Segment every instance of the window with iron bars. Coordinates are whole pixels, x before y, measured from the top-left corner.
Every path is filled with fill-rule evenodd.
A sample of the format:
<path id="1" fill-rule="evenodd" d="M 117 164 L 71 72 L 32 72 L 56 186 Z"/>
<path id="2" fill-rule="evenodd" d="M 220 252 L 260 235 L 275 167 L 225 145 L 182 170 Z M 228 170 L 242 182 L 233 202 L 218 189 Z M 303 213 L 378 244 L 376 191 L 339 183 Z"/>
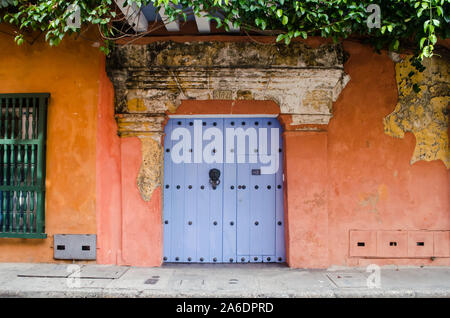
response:
<path id="1" fill-rule="evenodd" d="M 39 94 L 0 94 L 0 223 L 0 238 L 46 238 L 45 229 L 45 164 L 47 108 L 50 94 L 41 93 Z"/>

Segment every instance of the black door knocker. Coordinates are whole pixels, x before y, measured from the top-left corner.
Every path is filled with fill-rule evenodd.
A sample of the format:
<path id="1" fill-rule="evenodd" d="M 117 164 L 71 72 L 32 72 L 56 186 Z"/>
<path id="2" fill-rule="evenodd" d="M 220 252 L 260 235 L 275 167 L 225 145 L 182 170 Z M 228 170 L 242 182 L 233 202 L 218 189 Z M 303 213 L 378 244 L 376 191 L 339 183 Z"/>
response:
<path id="1" fill-rule="evenodd" d="M 220 179 L 219 181 L 220 175 L 220 170 L 214 168 L 209 171 L 209 176 L 210 180 L 209 181 L 213 189 L 215 190 L 218 185 L 220 184 Z"/>

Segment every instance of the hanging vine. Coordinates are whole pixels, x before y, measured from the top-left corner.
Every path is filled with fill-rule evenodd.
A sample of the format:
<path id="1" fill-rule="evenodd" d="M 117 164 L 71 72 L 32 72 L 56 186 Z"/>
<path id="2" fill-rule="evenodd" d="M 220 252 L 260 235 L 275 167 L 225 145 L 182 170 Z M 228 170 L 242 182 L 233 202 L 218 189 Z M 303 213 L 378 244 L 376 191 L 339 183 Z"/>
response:
<path id="1" fill-rule="evenodd" d="M 396 52 L 406 48 L 415 51 L 417 60 L 432 56 L 439 39 L 448 39 L 450 35 L 449 20 L 450 0 L 377 0 L 371 1 L 331 0 L 306 0 L 302 1 L 280 0 L 126 0 L 124 5 L 135 3 L 138 8 L 150 4 L 158 8 L 164 7 L 169 22 L 178 19 L 185 22 L 191 14 L 199 15 L 203 12 L 207 12 L 206 16 L 217 23 L 217 28 L 224 27 L 227 31 L 231 27 L 238 28 L 247 33 L 257 33 L 276 36 L 276 41 L 289 44 L 292 39 L 300 37 L 305 39 L 311 36 L 318 36 L 338 41 L 351 37 L 357 37 L 362 41 L 369 43 L 378 51 L 385 48 Z M 148 32 L 136 33 L 127 24 L 125 18 L 113 0 L 76 0 L 72 1 L 50 0 L 25 1 L 21 0 L 0 0 L 0 22 L 6 22 L 19 27 L 15 37 L 16 44 L 22 44 L 25 40 L 25 34 L 31 30 L 38 30 L 45 34 L 45 38 L 51 46 L 58 45 L 66 35 L 82 32 L 82 28 L 77 28 L 66 23 L 73 12 L 71 5 L 77 6 L 80 11 L 80 21 L 83 27 L 97 26 L 105 44 L 101 48 L 108 55 L 111 43 L 118 39 L 127 39 L 131 41 L 155 31 L 162 26 L 155 23 L 149 26 Z M 368 27 L 368 21 L 374 18 L 373 12 L 367 9 L 370 4 L 379 6 L 379 27 Z"/>

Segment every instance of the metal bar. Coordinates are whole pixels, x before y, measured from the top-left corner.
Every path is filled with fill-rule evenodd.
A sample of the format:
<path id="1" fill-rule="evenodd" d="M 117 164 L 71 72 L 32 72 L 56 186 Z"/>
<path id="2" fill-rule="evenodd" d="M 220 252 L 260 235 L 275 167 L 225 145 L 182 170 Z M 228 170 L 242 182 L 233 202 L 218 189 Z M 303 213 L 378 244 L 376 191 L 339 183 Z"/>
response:
<path id="1" fill-rule="evenodd" d="M 26 210 L 24 209 L 25 199 L 24 191 L 20 191 L 19 201 L 20 213 L 20 220 L 22 223 L 22 232 L 25 233 L 27 232 L 27 221 Z"/>
<path id="2" fill-rule="evenodd" d="M 35 151 L 36 147 L 40 147 L 39 146 L 33 145 L 31 145 L 31 164 L 30 162 L 31 184 L 29 185 L 33 186 L 36 184 L 35 179 L 35 174 L 36 162 Z"/>
<path id="3" fill-rule="evenodd" d="M 16 100 L 12 100 L 12 105 L 11 122 L 11 139 L 15 139 L 15 126 L 16 120 L 15 116 L 16 112 L 15 105 L 16 107 Z"/>
<path id="4" fill-rule="evenodd" d="M 28 165 L 29 161 L 29 157 L 28 153 L 29 145 L 24 145 L 24 160 L 23 164 L 24 168 L 24 186 L 28 186 L 29 184 L 28 179 L 29 171 L 29 167 Z"/>
<path id="5" fill-rule="evenodd" d="M 9 198 L 9 192 L 4 191 L 3 186 L 4 188 L 7 184 L 7 150 L 8 146 L 4 145 L 3 150 L 3 156 L 2 161 L 3 169 L 2 192 L 2 208 L 3 216 L 2 220 L 3 224 L 3 231 L 6 232 L 8 227 L 9 229 L 9 216 L 8 212 L 9 206 L 8 202 Z"/>
<path id="6" fill-rule="evenodd" d="M 29 135 L 29 111 L 30 107 L 29 103 L 27 103 L 26 108 L 25 126 L 25 139 L 31 139 Z M 34 102 L 34 99 L 33 100 Z"/>
<path id="7" fill-rule="evenodd" d="M 13 145 L 13 146 L 17 151 L 14 163 L 14 169 L 15 185 L 17 186 L 17 190 L 22 190 L 20 191 L 16 191 L 17 198 L 18 204 L 18 209 L 16 205 L 16 213 L 19 213 L 20 217 L 20 219 L 23 219 L 23 214 L 22 216 L 23 211 L 21 210 L 22 206 L 21 202 L 22 194 L 21 194 L 23 191 L 20 186 L 21 186 L 22 178 L 21 153 L 21 145 Z M 27 231 L 26 230 L 26 219 L 22 220 L 23 226 L 23 232 Z M 19 131 L 21 131 L 21 127 L 19 125 Z M 21 116 L 19 114 L 19 120 Z M 18 230 L 18 223 L 17 225 L 16 224 Z"/>
<path id="8" fill-rule="evenodd" d="M 10 186 L 14 186 L 14 172 L 13 168 L 14 156 L 14 152 L 13 145 L 9 145 L 9 150 L 10 148 L 8 159 L 8 168 L 9 176 L 8 181 Z M 10 222 L 10 231 L 13 231 L 14 213 L 14 209 L 15 191 L 10 191 L 10 202 L 9 200 L 10 206 L 9 210 Z"/>
<path id="9" fill-rule="evenodd" d="M 9 218 L 9 232 L 12 232 L 13 230 L 13 207 L 14 191 L 10 191 L 8 192 L 9 196 L 9 206 L 8 210 Z"/>
<path id="10" fill-rule="evenodd" d="M 20 98 L 19 101 L 19 107 L 18 124 L 18 128 L 19 135 L 18 133 L 18 138 L 21 139 L 23 138 L 23 129 L 22 125 L 23 117 L 23 98 Z"/>
<path id="11" fill-rule="evenodd" d="M 22 184 L 23 179 L 22 176 L 23 169 L 22 154 L 22 149 L 21 145 L 17 145 L 18 148 L 16 166 L 17 164 L 17 186 L 21 186 Z"/>
<path id="12" fill-rule="evenodd" d="M 39 105 L 38 109 L 39 113 L 38 118 L 39 118 L 38 123 L 38 138 L 39 142 L 37 152 L 38 152 L 37 159 L 37 180 L 36 184 L 38 184 L 44 189 L 45 164 L 44 166 L 45 159 L 45 151 L 44 153 L 46 130 L 45 132 L 46 122 L 46 97 L 39 97 Z M 44 232 L 44 205 L 45 191 L 43 190 L 37 193 L 37 199 L 36 222 L 36 228 L 37 232 Z"/>
<path id="13" fill-rule="evenodd" d="M 16 185 L 14 184 L 15 164 L 15 156 L 14 145 L 9 145 L 10 149 L 9 167 L 10 173 L 9 184 L 12 186 Z"/>
<path id="14" fill-rule="evenodd" d="M 5 185 L 1 185 L 0 187 L 0 191 L 12 191 L 20 189 L 20 190 L 29 191 L 42 191 L 42 187 L 39 185 L 30 186 L 28 185 L 17 187 L 19 186 Z"/>
<path id="15" fill-rule="evenodd" d="M 40 103 L 41 105 L 41 101 L 37 99 L 34 98 L 33 101 L 33 111 L 31 115 L 31 121 L 32 126 L 31 131 L 31 138 L 34 139 L 35 139 L 38 133 L 37 131 L 38 127 L 37 128 L 37 123 L 39 120 L 40 115 L 37 110 L 41 108 Z M 37 101 L 37 106 L 36 104 Z"/>
<path id="16" fill-rule="evenodd" d="M 9 103 L 9 99 L 6 99 L 5 110 L 5 130 L 4 139 L 8 139 L 8 126 L 9 110 L 9 106 L 8 108 Z"/>
<path id="17" fill-rule="evenodd" d="M 2 215 L 2 232 L 6 232 L 7 216 L 7 205 L 6 192 L 2 191 L 1 190 Z"/>
<path id="18" fill-rule="evenodd" d="M 3 166 L 3 182 L 2 187 L 5 186 L 7 186 L 7 166 L 8 168 L 7 162 L 8 162 L 7 158 L 7 154 L 8 146 L 6 145 L 4 145 L 3 160 L 2 164 Z"/>
<path id="19" fill-rule="evenodd" d="M 15 191 L 14 194 L 14 203 L 13 208 L 15 207 L 14 211 L 15 217 L 15 227 L 16 233 L 19 233 L 20 225 L 20 191 Z"/>
<path id="20" fill-rule="evenodd" d="M 30 233 L 33 233 L 35 230 L 34 226 L 35 218 L 35 213 L 34 209 L 35 205 L 34 203 L 35 199 L 35 192 L 27 192 L 27 197 L 28 201 L 27 211 L 29 206 L 30 222 L 29 220 Z"/>
<path id="21" fill-rule="evenodd" d="M 0 238 L 17 238 L 36 239 L 45 239 L 47 238 L 47 234 L 43 233 L 1 233 L 0 231 Z"/>
<path id="22" fill-rule="evenodd" d="M 4 102 L 6 105 L 6 100 L 2 98 L 0 98 L 0 137 L 3 136 L 3 127 L 4 127 L 3 123 L 4 119 L 3 112 L 3 108 Z"/>
<path id="23" fill-rule="evenodd" d="M 37 97 L 41 98 L 41 97 L 45 98 L 49 98 L 50 97 L 50 93 L 10 93 L 8 94 L 0 94 L 0 98 L 24 98 Z"/>
<path id="24" fill-rule="evenodd" d="M 1 140 L 1 144 L 14 145 L 21 145 L 38 144 L 39 142 L 39 140 L 37 139 L 19 140 L 17 139 L 15 140 L 10 139 L 6 140 Z"/>

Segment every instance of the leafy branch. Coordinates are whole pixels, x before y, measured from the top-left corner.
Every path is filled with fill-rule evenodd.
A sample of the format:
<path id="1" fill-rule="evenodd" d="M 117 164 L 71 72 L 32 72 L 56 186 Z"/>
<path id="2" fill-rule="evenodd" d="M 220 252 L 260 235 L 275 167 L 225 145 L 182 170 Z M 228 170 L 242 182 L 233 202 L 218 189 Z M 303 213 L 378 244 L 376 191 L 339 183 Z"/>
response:
<path id="1" fill-rule="evenodd" d="M 151 4 L 158 8 L 164 7 L 169 22 L 174 20 L 187 21 L 189 14 L 202 15 L 215 22 L 218 28 L 224 27 L 228 31 L 231 27 L 240 29 L 245 33 L 258 31 L 267 34 L 276 35 L 276 42 L 283 41 L 288 44 L 295 38 L 300 37 L 305 39 L 310 36 L 319 36 L 337 41 L 356 36 L 371 44 L 376 50 L 387 49 L 399 51 L 413 44 L 417 56 L 420 60 L 433 55 L 439 38 L 446 39 L 450 37 L 449 17 L 450 5 L 449 0 L 332 0 L 250 0 L 126 0 L 124 5 L 135 3 L 138 8 Z M 51 46 L 58 45 L 67 34 L 79 33 L 81 30 L 67 24 L 71 12 L 68 7 L 72 4 L 80 7 L 80 21 L 83 26 L 96 25 L 106 44 L 102 49 L 108 54 L 109 43 L 120 38 L 127 38 L 131 40 L 147 35 L 161 27 L 154 24 L 144 33 L 135 33 L 126 22 L 125 18 L 112 0 L 37 0 L 33 1 L 15 0 L 0 0 L 0 19 L 17 26 L 18 32 L 15 39 L 18 44 L 22 44 L 26 30 L 39 30 L 45 34 L 45 38 Z M 381 15 L 379 28 L 369 28 L 367 23 L 374 15 L 366 9 L 371 3 L 379 6 Z"/>

